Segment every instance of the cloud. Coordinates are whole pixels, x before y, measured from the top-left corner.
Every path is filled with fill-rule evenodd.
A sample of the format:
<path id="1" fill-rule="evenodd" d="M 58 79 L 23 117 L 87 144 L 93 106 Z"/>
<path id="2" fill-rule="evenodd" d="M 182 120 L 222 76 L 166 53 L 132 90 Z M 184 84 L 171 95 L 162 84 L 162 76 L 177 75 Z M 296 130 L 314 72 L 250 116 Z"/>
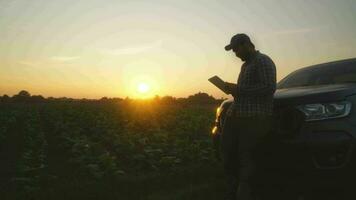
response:
<path id="1" fill-rule="evenodd" d="M 54 56 L 47 58 L 42 58 L 44 59 L 34 61 L 28 60 L 22 60 L 15 62 L 22 65 L 33 67 L 44 66 L 46 66 L 60 64 L 68 63 L 68 62 L 76 60 L 80 58 L 79 56 Z"/>
<path id="2" fill-rule="evenodd" d="M 304 34 L 308 34 L 316 32 L 320 32 L 323 29 L 328 27 L 325 25 L 320 25 L 322 26 L 310 27 L 303 27 L 291 29 L 274 30 L 268 31 L 265 34 L 261 35 L 261 38 L 265 39 L 270 38 L 280 37 L 287 36 L 299 36 Z"/>
<path id="3" fill-rule="evenodd" d="M 269 34 L 275 36 L 290 35 L 303 34 L 312 32 L 319 31 L 324 28 L 328 28 L 327 27 L 326 25 L 320 25 L 322 26 L 312 27 L 307 27 L 301 28 L 289 29 L 273 31 Z"/>
<path id="4" fill-rule="evenodd" d="M 17 61 L 17 63 L 22 65 L 29 66 L 33 67 L 38 66 L 41 64 L 36 62 L 30 61 Z"/>
<path id="5" fill-rule="evenodd" d="M 49 58 L 54 61 L 65 62 L 71 61 L 81 58 L 78 56 L 54 56 Z"/>
<path id="6" fill-rule="evenodd" d="M 291 29 L 276 31 L 272 33 L 275 35 L 284 35 L 299 34 L 305 33 L 312 32 L 316 30 L 316 28 L 300 28 L 298 29 Z"/>
<path id="7" fill-rule="evenodd" d="M 162 42 L 162 40 L 160 40 L 150 43 L 148 43 L 137 46 L 123 48 L 104 50 L 102 51 L 105 53 L 113 55 L 120 55 L 135 54 L 144 52 L 158 47 L 161 46 Z"/>

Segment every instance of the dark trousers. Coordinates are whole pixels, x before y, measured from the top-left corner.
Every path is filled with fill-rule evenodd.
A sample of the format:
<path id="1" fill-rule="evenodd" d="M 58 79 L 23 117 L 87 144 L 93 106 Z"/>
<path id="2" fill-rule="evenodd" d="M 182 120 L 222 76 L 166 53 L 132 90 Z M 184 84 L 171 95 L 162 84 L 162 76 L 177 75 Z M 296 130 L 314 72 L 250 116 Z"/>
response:
<path id="1" fill-rule="evenodd" d="M 227 190 L 226 199 L 250 200 L 254 198 L 253 196 L 254 192 L 251 186 L 251 180 L 257 168 L 254 154 L 256 149 L 266 136 L 270 129 L 272 124 L 272 117 L 268 116 L 254 117 L 236 117 L 232 116 L 226 118 L 222 133 L 221 142 L 221 149 L 227 185 Z"/>

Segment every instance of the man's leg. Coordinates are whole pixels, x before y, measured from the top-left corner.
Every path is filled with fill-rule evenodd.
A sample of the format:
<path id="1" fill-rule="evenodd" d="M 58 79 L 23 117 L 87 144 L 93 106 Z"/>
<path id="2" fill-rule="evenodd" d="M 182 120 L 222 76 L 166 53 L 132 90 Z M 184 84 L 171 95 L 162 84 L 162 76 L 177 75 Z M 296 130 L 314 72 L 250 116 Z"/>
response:
<path id="1" fill-rule="evenodd" d="M 222 134 L 221 143 L 222 157 L 226 182 L 227 185 L 225 199 L 229 199 L 233 200 L 236 199 L 236 195 L 238 184 L 238 143 L 237 138 L 238 136 L 236 130 L 236 125 L 233 117 L 227 117 L 224 124 Z"/>
<path id="2" fill-rule="evenodd" d="M 239 138 L 238 136 L 239 144 L 238 154 L 239 156 L 239 174 L 238 172 L 239 180 L 239 187 L 237 193 L 237 200 L 248 200 L 253 199 L 253 194 L 254 192 L 251 187 L 251 179 L 254 174 L 256 170 L 256 163 L 255 158 L 253 154 L 259 143 L 264 139 L 268 132 L 271 124 L 269 118 L 265 119 L 259 118 L 245 118 L 240 120 L 241 122 L 241 128 L 239 132 Z"/>

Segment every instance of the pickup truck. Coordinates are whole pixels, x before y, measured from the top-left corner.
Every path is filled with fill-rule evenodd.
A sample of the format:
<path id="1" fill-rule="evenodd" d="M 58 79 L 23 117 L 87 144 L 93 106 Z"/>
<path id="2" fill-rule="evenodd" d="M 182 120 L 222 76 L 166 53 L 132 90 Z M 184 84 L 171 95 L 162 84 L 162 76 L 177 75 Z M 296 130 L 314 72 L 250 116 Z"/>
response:
<path id="1" fill-rule="evenodd" d="M 356 58 L 352 58 L 305 67 L 291 73 L 277 83 L 277 87 L 274 97 L 273 127 L 263 143 L 256 152 L 259 170 L 254 183 L 273 187 L 280 186 L 296 193 L 303 191 L 315 191 L 319 189 L 326 191 L 336 190 L 352 192 L 356 187 L 356 153 L 355 149 L 356 139 Z M 215 124 L 212 131 L 212 137 L 217 156 L 220 158 L 220 140 L 226 116 L 226 111 L 233 102 L 233 99 L 227 99 L 217 108 Z"/>

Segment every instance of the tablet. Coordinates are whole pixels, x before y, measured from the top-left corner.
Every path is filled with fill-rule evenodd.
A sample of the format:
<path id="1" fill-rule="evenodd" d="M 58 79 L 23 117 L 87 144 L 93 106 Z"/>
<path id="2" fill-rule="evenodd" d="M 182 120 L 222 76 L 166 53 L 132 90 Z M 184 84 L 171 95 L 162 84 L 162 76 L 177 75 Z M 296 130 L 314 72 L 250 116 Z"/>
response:
<path id="1" fill-rule="evenodd" d="M 225 83 L 222 79 L 217 76 L 214 76 L 208 79 L 208 80 L 217 87 L 221 90 L 226 94 L 229 94 L 226 88 L 226 84 Z"/>

